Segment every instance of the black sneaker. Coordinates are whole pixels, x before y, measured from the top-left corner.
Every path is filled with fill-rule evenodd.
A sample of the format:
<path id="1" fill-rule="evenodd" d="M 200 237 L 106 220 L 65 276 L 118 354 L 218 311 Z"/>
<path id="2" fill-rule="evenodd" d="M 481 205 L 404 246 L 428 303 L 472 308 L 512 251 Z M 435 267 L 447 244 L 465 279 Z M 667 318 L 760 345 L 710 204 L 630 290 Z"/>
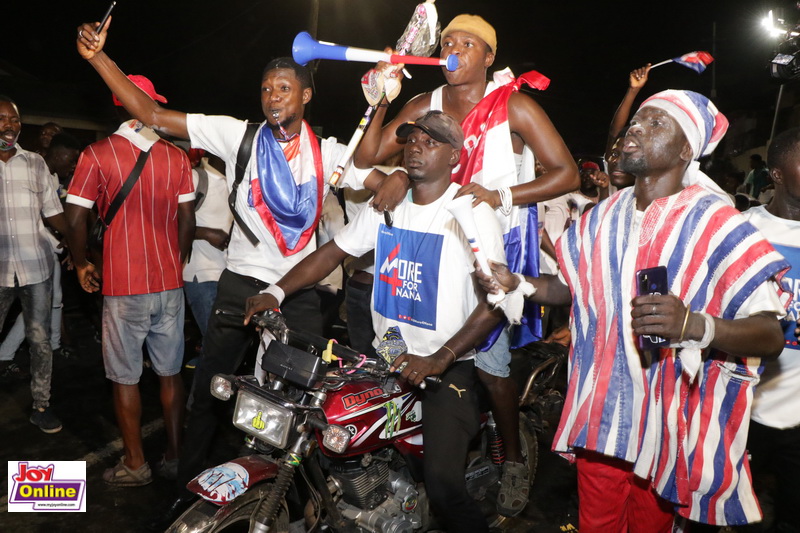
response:
<path id="1" fill-rule="evenodd" d="M 62 423 L 56 416 L 51 408 L 49 407 L 43 409 L 39 408 L 34 408 L 30 420 L 31 423 L 39 427 L 44 433 L 58 433 L 62 428 Z"/>

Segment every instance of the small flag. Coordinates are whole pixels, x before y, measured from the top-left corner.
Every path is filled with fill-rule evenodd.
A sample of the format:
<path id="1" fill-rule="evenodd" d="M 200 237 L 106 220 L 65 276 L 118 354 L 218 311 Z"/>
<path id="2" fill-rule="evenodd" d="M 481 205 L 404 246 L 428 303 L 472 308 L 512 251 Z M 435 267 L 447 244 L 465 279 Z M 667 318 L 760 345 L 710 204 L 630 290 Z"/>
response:
<path id="1" fill-rule="evenodd" d="M 698 73 L 702 73 L 714 59 L 708 52 L 702 51 L 694 51 L 675 58 L 661 62 L 650 67 L 653 68 L 672 62 L 694 70 Z"/>
<path id="2" fill-rule="evenodd" d="M 694 51 L 673 59 L 674 62 L 686 67 L 694 70 L 701 74 L 714 59 L 708 52 L 702 51 Z"/>
<path id="3" fill-rule="evenodd" d="M 673 62 L 694 70 L 698 73 L 702 73 L 714 59 L 708 52 L 702 51 L 695 51 L 683 55 L 679 57 L 663 61 L 651 66 L 651 69 L 657 67 Z"/>

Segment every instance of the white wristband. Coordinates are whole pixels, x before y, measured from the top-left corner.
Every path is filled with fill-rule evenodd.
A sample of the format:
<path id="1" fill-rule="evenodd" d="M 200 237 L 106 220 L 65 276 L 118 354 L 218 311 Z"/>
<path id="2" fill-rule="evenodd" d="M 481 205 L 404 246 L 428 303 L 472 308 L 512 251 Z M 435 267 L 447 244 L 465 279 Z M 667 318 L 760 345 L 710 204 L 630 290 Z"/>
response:
<path id="1" fill-rule="evenodd" d="M 281 305 L 285 298 L 285 293 L 282 288 L 275 284 L 270 284 L 266 289 L 259 291 L 259 294 L 268 294 L 273 296 L 277 301 L 277 306 Z"/>
<path id="2" fill-rule="evenodd" d="M 683 372 L 689 376 L 690 383 L 692 383 L 697 376 L 702 365 L 702 357 L 701 350 L 708 347 L 713 340 L 715 335 L 715 322 L 712 316 L 704 312 L 699 312 L 705 323 L 705 328 L 703 336 L 700 341 L 690 340 L 685 340 L 671 347 L 678 347 L 682 349 L 677 353 L 683 365 Z"/>
<path id="3" fill-rule="evenodd" d="M 705 322 L 705 329 L 703 337 L 699 344 L 701 349 L 708 347 L 714 339 L 715 335 L 715 322 L 713 317 L 707 313 L 703 312 L 700 313 L 703 318 Z"/>
<path id="4" fill-rule="evenodd" d="M 704 320 L 705 324 L 704 333 L 702 339 L 698 341 L 694 340 L 685 340 L 677 344 L 678 347 L 685 348 L 689 348 L 701 350 L 707 348 L 713 340 L 715 335 L 715 322 L 712 316 L 704 312 L 700 312 L 698 313 Z"/>
<path id="5" fill-rule="evenodd" d="M 523 293 L 526 298 L 528 298 L 536 293 L 536 287 L 528 281 L 524 275 L 520 273 L 513 274 L 521 281 L 515 290 Z"/>
<path id="6" fill-rule="evenodd" d="M 515 290 L 507 293 L 505 298 L 499 305 L 503 310 L 507 318 L 512 325 L 519 325 L 521 320 L 522 313 L 524 306 L 524 300 L 536 293 L 536 287 L 526 280 L 526 278 L 520 273 L 513 274 L 520 279 L 520 283 Z"/>

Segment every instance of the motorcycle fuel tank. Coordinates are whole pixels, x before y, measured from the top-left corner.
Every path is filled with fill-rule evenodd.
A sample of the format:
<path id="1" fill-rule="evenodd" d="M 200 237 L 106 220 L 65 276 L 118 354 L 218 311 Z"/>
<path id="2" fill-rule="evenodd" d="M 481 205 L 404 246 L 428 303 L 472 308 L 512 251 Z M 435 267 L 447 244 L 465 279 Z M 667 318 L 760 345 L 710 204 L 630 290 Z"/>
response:
<path id="1" fill-rule="evenodd" d="M 386 386 L 376 381 L 361 381 L 348 383 L 339 389 L 329 392 L 326 400 L 322 407 L 329 423 L 345 427 L 351 434 L 350 445 L 343 455 L 347 456 L 366 453 L 396 441 L 419 440 L 421 445 L 422 413 L 421 403 L 417 391 L 404 382 L 391 380 Z M 325 454 L 332 455 L 331 451 L 321 448 Z"/>

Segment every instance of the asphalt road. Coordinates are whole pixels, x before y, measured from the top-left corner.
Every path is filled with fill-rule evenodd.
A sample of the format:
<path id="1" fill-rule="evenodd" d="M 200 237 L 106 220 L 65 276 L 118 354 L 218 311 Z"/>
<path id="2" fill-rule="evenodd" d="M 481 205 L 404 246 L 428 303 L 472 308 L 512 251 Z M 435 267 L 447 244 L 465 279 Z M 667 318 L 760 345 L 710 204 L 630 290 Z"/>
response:
<path id="1" fill-rule="evenodd" d="M 45 434 L 29 422 L 31 399 L 28 381 L 19 381 L 0 384 L 0 418 L 2 425 L 0 456 L 6 460 L 86 460 L 87 472 L 86 513 L 57 512 L 7 513 L 7 477 L 3 478 L 0 505 L 0 531 L 19 533 L 37 532 L 48 533 L 66 531 L 130 533 L 142 531 L 145 521 L 170 498 L 173 483 L 157 477 L 151 485 L 137 488 L 111 488 L 101 478 L 104 469 L 113 466 L 120 455 L 121 445 L 113 411 L 110 382 L 105 380 L 100 345 L 94 339 L 94 330 L 89 320 L 75 308 L 65 312 L 67 326 L 78 349 L 72 357 L 57 356 L 54 361 L 51 405 L 63 422 L 63 430 L 55 434 Z M 516 532 L 553 532 L 574 531 L 577 524 L 574 473 L 567 462 L 549 452 L 549 442 L 540 442 L 539 467 L 530 504 L 521 516 L 505 523 L 506 530 Z M 146 456 L 152 467 L 160 458 L 165 445 L 165 435 L 160 415 L 157 377 L 146 368 L 140 384 L 143 401 L 142 421 Z M 242 435 L 229 426 L 217 439 L 214 451 L 216 462 L 222 462 L 234 454 Z M 27 350 L 18 351 L 16 361 L 25 368 L 29 365 Z M 183 370 L 187 386 L 192 377 L 192 370 Z M 187 331 L 194 331 L 189 324 Z"/>

